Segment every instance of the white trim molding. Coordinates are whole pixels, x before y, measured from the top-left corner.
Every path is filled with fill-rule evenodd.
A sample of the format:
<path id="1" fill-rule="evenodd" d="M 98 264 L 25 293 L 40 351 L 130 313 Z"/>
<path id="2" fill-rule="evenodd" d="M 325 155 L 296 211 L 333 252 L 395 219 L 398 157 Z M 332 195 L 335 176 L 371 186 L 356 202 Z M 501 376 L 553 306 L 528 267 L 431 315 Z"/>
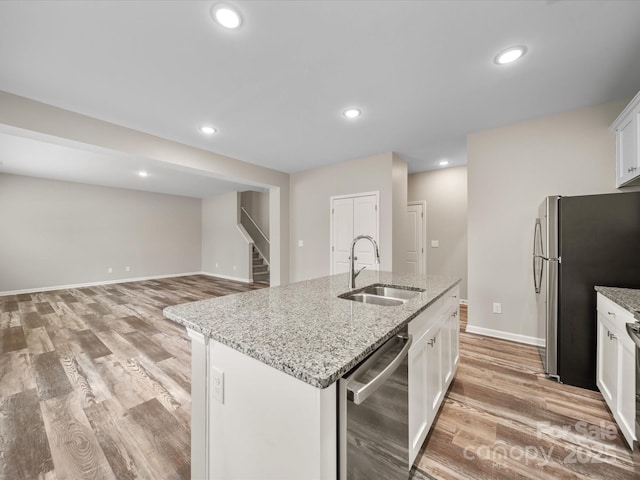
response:
<path id="1" fill-rule="evenodd" d="M 473 325 L 467 324 L 466 331 L 468 333 L 472 333 L 511 341 L 535 346 L 543 346 L 545 343 L 545 339 L 517 334 L 475 326 Z"/>
<path id="2" fill-rule="evenodd" d="M 206 272 L 202 271 L 204 272 L 199 272 L 199 274 L 211 277 L 221 278 L 222 279 L 235 281 L 245 283 L 253 283 L 253 278 L 245 278 L 226 275 L 214 273 Z"/>
<path id="3" fill-rule="evenodd" d="M 180 273 L 152 276 L 131 278 L 93 282 L 42 287 L 8 291 L 0 291 L 0 296 L 34 293 L 67 289 L 81 288 L 95 286 L 125 283 L 177 277 L 207 274 L 203 272 L 188 272 L 186 273 Z"/>

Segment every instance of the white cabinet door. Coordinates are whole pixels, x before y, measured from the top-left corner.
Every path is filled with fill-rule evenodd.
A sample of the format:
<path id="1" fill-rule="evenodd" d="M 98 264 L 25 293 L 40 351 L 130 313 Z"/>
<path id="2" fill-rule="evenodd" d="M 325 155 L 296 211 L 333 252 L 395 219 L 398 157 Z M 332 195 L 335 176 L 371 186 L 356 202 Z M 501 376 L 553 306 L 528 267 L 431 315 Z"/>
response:
<path id="1" fill-rule="evenodd" d="M 369 235 L 378 242 L 378 193 L 360 195 L 331 197 L 331 274 L 345 273 L 349 270 L 350 247 L 353 240 L 357 235 Z M 357 242 L 355 253 L 357 269 L 365 266 L 370 269 L 377 269 L 378 265 L 375 262 L 373 246 L 367 241 Z"/>
<path id="2" fill-rule="evenodd" d="M 617 159 L 618 165 L 617 164 L 618 185 L 624 184 L 639 174 L 638 168 L 637 133 L 637 120 L 636 115 L 630 115 L 617 131 L 616 136 Z"/>
<path id="3" fill-rule="evenodd" d="M 428 433 L 429 425 L 429 412 L 427 394 L 427 376 L 428 360 L 427 355 L 428 341 L 428 331 L 417 341 L 413 344 L 408 353 L 409 371 L 409 458 L 410 465 L 413 463 Z"/>
<path id="4" fill-rule="evenodd" d="M 617 380 L 618 385 L 616 406 L 617 414 L 616 419 L 621 430 L 629 445 L 632 445 L 635 437 L 636 396 L 635 381 L 636 376 L 635 367 L 636 367 L 635 360 L 636 350 L 635 345 L 625 332 L 618 332 L 618 370 L 619 376 Z"/>
<path id="5" fill-rule="evenodd" d="M 459 310 L 458 305 L 454 310 L 453 314 L 452 323 L 452 329 L 453 333 L 452 338 L 452 347 L 453 365 L 454 375 L 459 362 L 460 342 L 460 333 Z"/>
<path id="6" fill-rule="evenodd" d="M 616 133 L 616 186 L 619 187 L 627 185 L 637 185 L 640 180 L 640 91 L 613 123 L 609 128 Z"/>
<path id="7" fill-rule="evenodd" d="M 459 286 L 447 293 L 448 297 L 446 303 L 446 313 L 447 317 L 446 321 L 447 331 L 447 352 L 443 354 L 443 363 L 446 357 L 447 364 L 443 365 L 445 389 L 449 386 L 454 376 L 459 359 Z"/>
<path id="8" fill-rule="evenodd" d="M 441 349 L 441 357 L 442 379 L 445 390 L 451 380 L 453 375 L 453 350 L 452 346 L 453 341 L 452 320 L 452 309 L 450 308 L 443 312 L 444 322 L 440 331 Z"/>
<path id="9" fill-rule="evenodd" d="M 427 338 L 427 383 L 427 399 L 429 415 L 429 427 L 434 419 L 444 394 L 443 381 L 442 356 L 442 340 L 440 332 L 442 325 L 436 324 L 426 332 Z"/>
<path id="10" fill-rule="evenodd" d="M 615 412 L 616 407 L 614 399 L 616 394 L 617 384 L 617 365 L 618 357 L 616 340 L 611 338 L 613 326 L 604 314 L 598 311 L 597 318 L 597 385 L 610 409 Z"/>

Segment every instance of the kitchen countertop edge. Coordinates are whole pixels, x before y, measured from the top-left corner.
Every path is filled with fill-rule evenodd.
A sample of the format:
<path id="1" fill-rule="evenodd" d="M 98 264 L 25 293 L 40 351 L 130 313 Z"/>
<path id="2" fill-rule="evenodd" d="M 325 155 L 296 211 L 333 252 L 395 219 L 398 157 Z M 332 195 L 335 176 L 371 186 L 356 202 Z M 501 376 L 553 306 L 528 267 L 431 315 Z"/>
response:
<path id="1" fill-rule="evenodd" d="M 616 303 L 628 311 L 635 316 L 636 320 L 640 320 L 639 316 L 640 306 L 640 289 L 625 288 L 601 286 L 595 286 L 595 290 L 603 295 L 610 300 Z"/>
<path id="2" fill-rule="evenodd" d="M 417 304 L 415 310 L 409 313 L 405 312 L 386 333 L 364 347 L 348 361 L 341 364 L 327 373 L 320 375 L 309 370 L 300 359 L 295 356 L 288 358 L 272 354 L 264 349 L 257 349 L 233 338 L 233 335 L 222 335 L 216 327 L 209 327 L 189 318 L 190 305 L 231 297 L 237 297 L 261 291 L 247 292 L 224 297 L 168 307 L 163 312 L 165 317 L 171 320 L 235 350 L 294 377 L 317 388 L 327 388 L 358 364 L 421 313 L 440 299 L 448 291 L 460 284 L 461 279 L 454 277 L 432 276 L 444 285 L 434 294 L 427 299 L 426 303 Z M 393 313 L 384 309 L 390 308 L 385 306 L 357 305 L 363 312 L 368 308 L 372 316 L 376 313 Z M 312 280 L 287 285 L 279 288 L 295 289 L 297 285 L 313 282 Z M 261 310 L 254 312 L 254 316 L 265 315 Z M 390 283 L 383 280 L 379 279 L 380 283 Z M 423 277 L 427 278 L 426 283 L 431 276 Z"/>

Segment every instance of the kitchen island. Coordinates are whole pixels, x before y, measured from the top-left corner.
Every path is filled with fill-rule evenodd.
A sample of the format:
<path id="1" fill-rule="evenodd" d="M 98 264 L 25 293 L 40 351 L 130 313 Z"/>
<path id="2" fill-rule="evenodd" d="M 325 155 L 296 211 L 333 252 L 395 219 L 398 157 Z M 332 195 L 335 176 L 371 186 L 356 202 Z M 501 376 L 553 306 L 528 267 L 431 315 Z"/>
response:
<path id="1" fill-rule="evenodd" d="M 422 314 L 428 311 L 439 318 L 444 306 L 445 294 L 456 289 L 460 279 L 440 276 L 418 276 L 365 270 L 358 278 L 358 286 L 382 283 L 423 289 L 421 293 L 397 306 L 374 305 L 347 300 L 337 296 L 349 291 L 347 274 L 343 274 L 170 307 L 164 311 L 166 317 L 185 326 L 192 340 L 192 478 L 322 478 L 337 479 L 337 381 L 408 324 L 410 333 L 424 336 L 430 320 Z"/>

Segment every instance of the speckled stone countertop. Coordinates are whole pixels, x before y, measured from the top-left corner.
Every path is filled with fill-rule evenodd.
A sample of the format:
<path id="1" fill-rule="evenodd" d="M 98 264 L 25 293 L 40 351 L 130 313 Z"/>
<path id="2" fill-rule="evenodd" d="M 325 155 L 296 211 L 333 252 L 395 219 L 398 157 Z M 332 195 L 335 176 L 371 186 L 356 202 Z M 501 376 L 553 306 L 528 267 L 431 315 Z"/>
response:
<path id="1" fill-rule="evenodd" d="M 400 306 L 381 306 L 361 303 L 339 298 L 338 295 L 348 291 L 348 273 L 295 283 L 280 287 L 269 288 L 164 308 L 165 317 L 316 387 L 327 388 L 405 326 L 408 322 L 459 282 L 459 278 L 440 276 L 419 276 L 365 270 L 358 276 L 356 284 L 358 288 L 377 283 L 418 287 L 426 290 Z"/>
<path id="2" fill-rule="evenodd" d="M 640 289 L 619 288 L 615 287 L 595 286 L 595 290 L 614 302 L 631 312 L 635 316 L 636 320 L 640 320 Z"/>

